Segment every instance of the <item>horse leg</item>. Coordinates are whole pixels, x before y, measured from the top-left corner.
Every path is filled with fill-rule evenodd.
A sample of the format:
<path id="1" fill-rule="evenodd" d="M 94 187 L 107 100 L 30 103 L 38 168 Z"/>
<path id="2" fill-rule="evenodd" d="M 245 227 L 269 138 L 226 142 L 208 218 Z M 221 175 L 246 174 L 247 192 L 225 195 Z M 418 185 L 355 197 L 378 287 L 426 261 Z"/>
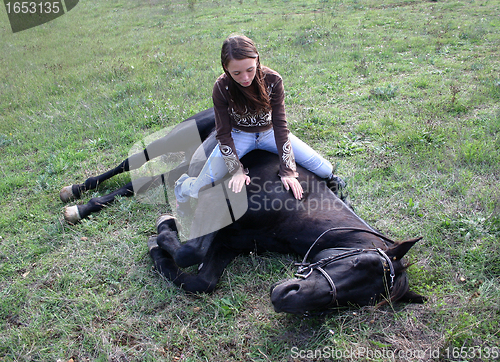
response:
<path id="1" fill-rule="evenodd" d="M 178 266 L 183 268 L 202 263 L 202 261 L 210 247 L 217 232 L 215 232 L 192 239 L 183 244 L 180 243 L 177 234 L 178 232 L 176 224 L 176 220 L 173 216 L 167 215 L 163 215 L 158 218 L 156 225 L 158 233 L 157 240 L 158 245 L 169 254 Z"/>
<path id="2" fill-rule="evenodd" d="M 161 185 L 164 181 L 164 174 L 152 177 L 143 177 L 129 183 L 117 190 L 104 196 L 93 198 L 86 203 L 87 204 L 70 206 L 66 207 L 64 213 L 65 220 L 72 224 L 76 223 L 82 219 L 87 217 L 92 213 L 100 211 L 107 205 L 113 202 L 117 196 L 126 197 L 132 196 L 136 193 L 140 193 L 145 191 L 149 188 Z"/>
<path id="3" fill-rule="evenodd" d="M 64 187 L 60 192 L 60 200 L 65 203 L 71 200 L 80 198 L 83 192 L 96 189 L 100 184 L 114 176 L 140 167 L 149 159 L 145 156 L 147 153 L 145 149 L 142 153 L 138 153 L 131 156 L 125 160 L 116 167 L 98 176 L 88 178 L 84 183 Z M 135 167 L 131 169 L 130 164 Z"/>
<path id="4" fill-rule="evenodd" d="M 67 202 L 76 198 L 80 198 L 83 192 L 95 189 L 103 182 L 116 175 L 133 170 L 138 169 L 150 160 L 162 155 L 178 152 L 185 152 L 185 159 L 189 161 L 191 157 L 200 144 L 200 136 L 198 126 L 194 119 L 190 122 L 184 121 L 178 125 L 166 135 L 152 142 L 143 150 L 129 157 L 116 167 L 98 176 L 88 178 L 84 183 L 64 187 L 60 192 L 60 198 L 62 202 Z M 206 125 L 205 128 L 209 128 L 211 123 L 205 121 Z M 186 164 L 183 164 L 183 169 L 187 169 Z"/>
<path id="5" fill-rule="evenodd" d="M 211 245 L 196 274 L 187 273 L 181 270 L 172 257 L 165 250 L 161 248 L 157 242 L 157 237 L 152 236 L 148 242 L 149 253 L 154 263 L 156 269 L 162 276 L 171 281 L 176 285 L 182 287 L 185 291 L 193 293 L 212 293 L 225 268 L 238 254 L 237 252 L 229 249 L 219 243 Z"/>

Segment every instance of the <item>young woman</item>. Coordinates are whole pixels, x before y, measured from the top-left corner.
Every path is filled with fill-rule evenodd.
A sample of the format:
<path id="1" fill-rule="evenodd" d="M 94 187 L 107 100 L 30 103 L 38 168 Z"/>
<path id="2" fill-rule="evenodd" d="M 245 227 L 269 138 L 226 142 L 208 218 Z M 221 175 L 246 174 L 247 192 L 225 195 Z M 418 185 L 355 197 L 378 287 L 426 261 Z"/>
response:
<path id="1" fill-rule="evenodd" d="M 175 191 L 179 211 L 186 207 L 190 197 L 197 197 L 199 190 L 204 186 L 222 178 L 229 172 L 233 176 L 227 185 L 236 193 L 240 192 L 244 186 L 250 184 L 250 179 L 239 160 L 247 153 L 255 149 L 267 150 L 279 155 L 280 161 L 279 175 L 286 190 L 292 190 L 295 199 L 302 199 L 303 190 L 297 178 L 296 162 L 325 180 L 334 191 L 345 186 L 344 180 L 332 174 L 332 165 L 306 144 L 290 133 L 287 127 L 284 102 L 284 90 L 282 78 L 277 72 L 260 64 L 258 52 L 253 41 L 245 36 L 238 35 L 230 37 L 224 41 L 221 52 L 221 60 L 224 73 L 217 79 L 213 88 L 213 99 L 215 114 L 216 136 L 218 143 L 197 178 L 185 174 L 176 182 Z"/>

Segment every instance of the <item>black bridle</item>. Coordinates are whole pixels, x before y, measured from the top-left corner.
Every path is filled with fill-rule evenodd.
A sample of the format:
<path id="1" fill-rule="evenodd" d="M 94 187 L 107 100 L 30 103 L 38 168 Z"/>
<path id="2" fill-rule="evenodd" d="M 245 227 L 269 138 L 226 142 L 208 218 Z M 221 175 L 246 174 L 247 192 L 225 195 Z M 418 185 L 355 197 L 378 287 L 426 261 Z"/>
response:
<path id="1" fill-rule="evenodd" d="M 329 229 L 322 233 L 314 242 L 308 250 L 301 263 L 295 263 L 299 267 L 295 276 L 304 279 L 308 278 L 312 273 L 315 270 L 319 271 L 325 278 L 328 282 L 331 288 L 330 295 L 331 293 L 332 298 L 330 302 L 327 306 L 329 306 L 335 302 L 337 298 L 337 290 L 334 281 L 324 269 L 328 265 L 339 260 L 340 260 L 363 253 L 373 252 L 377 253 L 387 262 L 383 264 L 385 272 L 389 271 L 391 280 L 389 290 L 391 291 L 394 285 L 395 273 L 393 264 L 391 260 L 383 250 L 379 248 L 360 249 L 358 248 L 331 248 L 335 250 L 346 250 L 342 253 L 323 258 L 313 263 L 305 263 L 310 252 L 322 236 L 329 232 L 341 230 L 358 231 L 370 233 L 390 242 L 395 243 L 392 240 L 374 231 L 360 228 L 346 227 L 339 227 Z M 389 268 L 387 271 L 386 267 L 386 263 Z"/>

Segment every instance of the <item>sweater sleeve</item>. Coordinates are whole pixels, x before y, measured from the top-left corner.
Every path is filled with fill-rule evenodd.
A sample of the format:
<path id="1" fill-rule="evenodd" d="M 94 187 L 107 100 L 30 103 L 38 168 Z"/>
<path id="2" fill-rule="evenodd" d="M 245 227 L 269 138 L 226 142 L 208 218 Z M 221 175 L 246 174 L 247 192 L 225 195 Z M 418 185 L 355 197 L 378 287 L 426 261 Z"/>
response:
<path id="1" fill-rule="evenodd" d="M 296 171 L 296 165 L 293 151 L 289 137 L 289 131 L 287 125 L 284 101 L 284 90 L 282 78 L 278 77 L 274 83 L 270 84 L 271 90 L 272 121 L 274 130 L 276 144 L 280 160 L 280 166 L 279 177 L 298 177 L 298 173 Z"/>
<path id="2" fill-rule="evenodd" d="M 220 150 L 229 173 L 234 174 L 240 170 L 243 171 L 243 167 L 238 157 L 232 136 L 231 137 L 232 125 L 228 110 L 229 102 L 224 95 L 221 82 L 217 81 L 214 86 L 212 95 L 214 106 L 215 118 L 216 138 L 219 144 Z"/>

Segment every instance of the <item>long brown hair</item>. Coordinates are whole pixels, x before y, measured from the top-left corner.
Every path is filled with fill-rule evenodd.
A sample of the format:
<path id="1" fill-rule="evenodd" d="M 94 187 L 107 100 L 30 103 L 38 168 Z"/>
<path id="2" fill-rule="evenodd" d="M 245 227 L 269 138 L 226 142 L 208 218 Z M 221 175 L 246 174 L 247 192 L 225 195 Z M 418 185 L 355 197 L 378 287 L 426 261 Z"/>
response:
<path id="1" fill-rule="evenodd" d="M 270 99 L 265 85 L 264 76 L 259 58 L 259 54 L 253 41 L 248 37 L 241 35 L 234 35 L 227 38 L 223 43 L 221 53 L 221 61 L 224 71 L 228 77 L 229 81 L 229 91 L 235 103 L 238 112 L 242 113 L 246 110 L 253 112 L 271 111 Z M 243 87 L 233 80 L 226 68 L 231 60 L 240 60 L 248 58 L 257 59 L 256 75 L 252 83 L 249 87 Z"/>

